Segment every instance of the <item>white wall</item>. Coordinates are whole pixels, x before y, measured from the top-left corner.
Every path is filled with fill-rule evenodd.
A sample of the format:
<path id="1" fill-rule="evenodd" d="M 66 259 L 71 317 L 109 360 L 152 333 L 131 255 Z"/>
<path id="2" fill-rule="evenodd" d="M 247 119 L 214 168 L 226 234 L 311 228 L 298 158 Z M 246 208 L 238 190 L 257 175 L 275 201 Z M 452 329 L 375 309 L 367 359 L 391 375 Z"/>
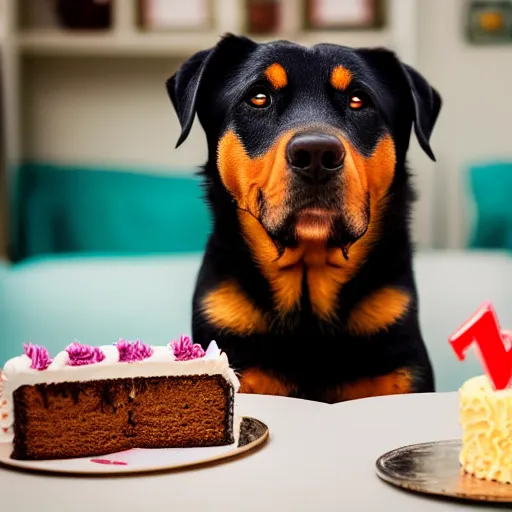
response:
<path id="1" fill-rule="evenodd" d="M 463 17 L 466 0 L 420 0 L 419 47 L 418 64 L 421 70 L 441 92 L 444 100 L 443 110 L 434 136 L 433 143 L 438 162 L 435 167 L 437 198 L 436 218 L 437 244 L 449 247 L 460 247 L 466 240 L 471 206 L 468 202 L 465 171 L 470 164 L 483 160 L 504 157 L 512 160 L 512 46 L 472 46 L 466 43 L 464 33 L 465 22 Z"/>
<path id="2" fill-rule="evenodd" d="M 152 172 L 168 172 L 170 168 L 189 170 L 191 166 L 203 165 L 206 157 L 204 136 L 197 122 L 185 146 L 174 149 L 180 130 L 172 105 L 166 94 L 165 81 L 174 71 L 178 63 L 170 59 L 156 58 L 126 58 L 50 57 L 39 57 L 25 60 L 23 76 L 24 96 L 24 154 L 27 158 L 51 162 L 135 168 Z"/>

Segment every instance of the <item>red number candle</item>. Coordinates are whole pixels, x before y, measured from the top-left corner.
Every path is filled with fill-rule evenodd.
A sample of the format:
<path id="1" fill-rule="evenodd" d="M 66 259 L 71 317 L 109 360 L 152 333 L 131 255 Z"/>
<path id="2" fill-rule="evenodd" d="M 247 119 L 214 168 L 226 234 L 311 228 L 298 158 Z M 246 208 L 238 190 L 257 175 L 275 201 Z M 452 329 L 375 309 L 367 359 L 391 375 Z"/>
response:
<path id="1" fill-rule="evenodd" d="M 495 311 L 491 303 L 485 302 L 470 319 L 466 322 L 451 336 L 449 341 L 459 360 L 464 360 L 467 349 L 474 344 L 484 370 L 493 384 L 495 389 L 499 390 L 507 388 L 512 378 L 512 352 L 506 344 L 510 345 L 510 337 L 501 331 Z"/>

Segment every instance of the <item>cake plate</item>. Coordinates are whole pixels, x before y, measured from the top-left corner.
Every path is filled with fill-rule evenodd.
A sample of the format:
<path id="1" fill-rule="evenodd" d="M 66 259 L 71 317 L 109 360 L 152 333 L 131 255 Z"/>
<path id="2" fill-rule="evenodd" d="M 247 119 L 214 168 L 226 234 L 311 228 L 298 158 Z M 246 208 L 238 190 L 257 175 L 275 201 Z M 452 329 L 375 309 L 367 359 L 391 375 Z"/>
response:
<path id="1" fill-rule="evenodd" d="M 191 448 L 145 449 L 134 449 L 103 456 L 71 459 L 35 461 L 15 460 L 10 457 L 12 450 L 12 443 L 6 443 L 0 444 L 0 463 L 8 466 L 35 471 L 56 473 L 92 475 L 97 474 L 122 474 L 148 472 L 184 468 L 201 464 L 210 463 L 237 456 L 250 451 L 266 442 L 269 437 L 269 428 L 262 422 L 252 417 L 243 417 L 241 421 L 239 441 L 237 445 Z"/>
<path id="2" fill-rule="evenodd" d="M 478 479 L 464 472 L 459 463 L 459 456 L 462 445 L 461 440 L 446 440 L 405 446 L 391 451 L 379 457 L 376 463 L 376 468 L 378 476 L 388 483 L 407 490 L 425 494 L 460 500 L 484 502 L 512 503 L 512 485 Z"/>

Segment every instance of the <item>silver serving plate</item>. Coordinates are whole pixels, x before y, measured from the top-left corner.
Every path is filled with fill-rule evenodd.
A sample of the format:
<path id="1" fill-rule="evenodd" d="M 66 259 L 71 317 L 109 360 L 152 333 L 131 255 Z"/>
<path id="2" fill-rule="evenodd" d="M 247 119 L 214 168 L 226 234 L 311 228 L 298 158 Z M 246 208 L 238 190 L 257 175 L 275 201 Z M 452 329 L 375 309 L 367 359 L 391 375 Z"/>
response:
<path id="1" fill-rule="evenodd" d="M 376 463 L 376 468 L 378 476 L 385 481 L 393 485 L 410 491 L 460 500 L 503 503 L 512 503 L 512 485 L 479 479 L 464 472 L 459 464 L 459 456 L 462 444 L 460 440 L 446 440 L 405 446 L 391 451 L 381 456 Z"/>

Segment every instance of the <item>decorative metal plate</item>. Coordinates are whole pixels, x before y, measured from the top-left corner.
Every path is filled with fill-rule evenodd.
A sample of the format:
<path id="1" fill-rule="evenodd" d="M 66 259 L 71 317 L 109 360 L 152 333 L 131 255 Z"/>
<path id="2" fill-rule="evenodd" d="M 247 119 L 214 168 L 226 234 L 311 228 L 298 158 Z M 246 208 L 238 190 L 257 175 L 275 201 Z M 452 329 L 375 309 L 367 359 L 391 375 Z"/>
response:
<path id="1" fill-rule="evenodd" d="M 461 500 L 512 503 L 512 485 L 478 479 L 464 472 L 459 464 L 459 455 L 461 448 L 461 440 L 447 440 L 407 446 L 391 451 L 381 456 L 376 463 L 377 475 L 388 483 L 407 490 L 425 494 L 441 496 Z"/>

